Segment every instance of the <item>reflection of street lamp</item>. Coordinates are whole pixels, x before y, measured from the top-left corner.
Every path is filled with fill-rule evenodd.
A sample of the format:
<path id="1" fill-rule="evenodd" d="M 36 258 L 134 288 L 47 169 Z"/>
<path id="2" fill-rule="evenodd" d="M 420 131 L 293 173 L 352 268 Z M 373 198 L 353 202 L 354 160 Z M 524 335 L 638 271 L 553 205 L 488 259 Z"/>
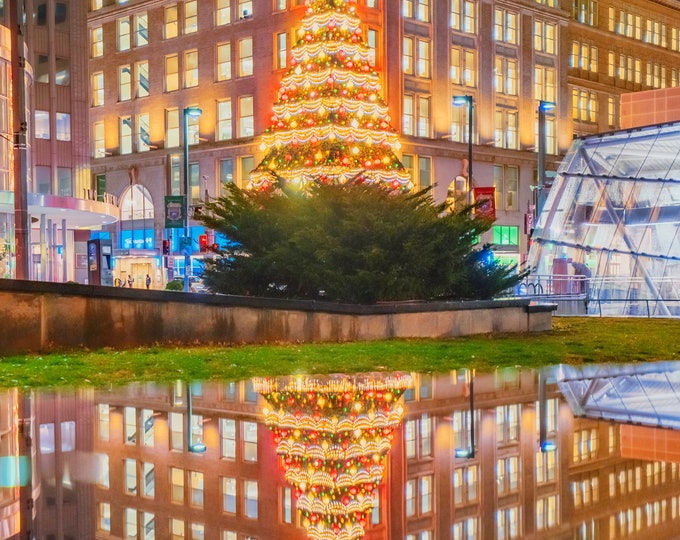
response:
<path id="1" fill-rule="evenodd" d="M 465 95 L 461 96 L 453 96 L 453 105 L 457 107 L 460 106 L 467 105 L 468 111 L 468 165 L 467 188 L 468 193 L 467 196 L 467 200 L 468 204 L 472 204 L 472 183 L 473 181 L 472 170 L 473 122 L 473 97 L 470 95 Z"/>
<path id="2" fill-rule="evenodd" d="M 193 423 L 192 419 L 193 415 L 192 400 L 192 391 L 189 383 L 186 384 L 187 402 L 187 413 L 188 417 L 187 424 L 187 447 L 189 452 L 194 453 L 204 453 L 206 450 L 206 445 L 200 440 L 194 444 L 193 439 Z"/>
<path id="3" fill-rule="evenodd" d="M 475 458 L 475 431 L 474 408 L 474 370 L 468 370 L 466 374 L 466 379 L 468 379 L 469 395 L 469 448 L 455 448 L 454 453 L 455 457 L 462 458 Z"/>
<path id="4" fill-rule="evenodd" d="M 547 374 L 542 370 L 540 370 L 538 376 L 538 390 L 539 412 L 539 445 L 541 452 L 552 452 L 556 450 L 556 444 L 552 441 L 547 441 L 547 408 L 546 385 Z"/>
<path id="5" fill-rule="evenodd" d="M 540 100 L 538 108 L 538 177 L 537 188 L 536 221 L 540 216 L 543 206 L 545 183 L 545 166 L 546 144 L 546 113 L 553 110 L 556 105 L 554 102 Z"/>
<path id="6" fill-rule="evenodd" d="M 189 117 L 197 119 L 201 116 L 202 110 L 197 107 L 186 107 L 183 111 L 183 133 L 184 155 L 184 174 L 183 183 L 185 200 L 184 209 L 184 251 L 185 257 L 184 280 L 184 292 L 189 292 L 189 270 L 191 266 L 191 256 L 192 246 L 190 238 L 189 221 L 190 194 L 189 189 L 189 151 L 188 128 Z"/>

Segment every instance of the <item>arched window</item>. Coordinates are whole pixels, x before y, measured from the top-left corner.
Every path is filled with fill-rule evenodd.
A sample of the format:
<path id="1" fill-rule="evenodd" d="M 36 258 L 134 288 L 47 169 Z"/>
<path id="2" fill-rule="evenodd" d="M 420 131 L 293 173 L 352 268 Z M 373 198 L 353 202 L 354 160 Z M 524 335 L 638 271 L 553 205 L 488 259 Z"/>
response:
<path id="1" fill-rule="evenodd" d="M 120 213 L 121 221 L 126 221 L 146 219 L 154 219 L 154 208 L 151 196 L 148 190 L 143 186 L 138 184 L 134 184 L 121 196 L 120 203 Z"/>

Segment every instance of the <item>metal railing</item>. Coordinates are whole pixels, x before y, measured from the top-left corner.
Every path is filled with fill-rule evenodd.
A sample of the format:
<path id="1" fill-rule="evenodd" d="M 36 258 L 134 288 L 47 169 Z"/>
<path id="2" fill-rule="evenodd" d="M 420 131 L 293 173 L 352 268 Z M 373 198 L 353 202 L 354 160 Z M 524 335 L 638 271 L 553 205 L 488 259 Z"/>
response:
<path id="1" fill-rule="evenodd" d="M 587 315 L 599 316 L 658 317 L 680 317 L 680 281 L 676 278 L 653 278 L 647 279 L 637 278 L 601 277 L 590 278 L 583 275 L 541 275 L 533 274 L 518 284 L 510 295 L 516 297 L 528 297 L 542 300 L 559 302 L 582 301 Z M 640 294 L 640 290 L 648 293 Z"/>

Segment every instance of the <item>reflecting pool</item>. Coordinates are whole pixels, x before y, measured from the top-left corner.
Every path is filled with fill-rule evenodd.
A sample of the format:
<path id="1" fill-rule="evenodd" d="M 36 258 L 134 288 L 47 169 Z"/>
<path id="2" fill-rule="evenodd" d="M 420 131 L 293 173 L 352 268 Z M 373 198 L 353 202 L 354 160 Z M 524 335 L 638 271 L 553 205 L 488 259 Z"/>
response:
<path id="1" fill-rule="evenodd" d="M 141 384 L 105 389 L 0 391 L 0 539 L 293 540 L 605 539 L 632 538 L 653 534 L 655 539 L 678 538 L 680 529 L 680 385 L 680 363 L 670 362 L 623 365 L 556 366 L 542 370 L 453 371 L 443 374 L 393 372 L 282 377 L 220 382 L 178 381 L 171 385 Z"/>

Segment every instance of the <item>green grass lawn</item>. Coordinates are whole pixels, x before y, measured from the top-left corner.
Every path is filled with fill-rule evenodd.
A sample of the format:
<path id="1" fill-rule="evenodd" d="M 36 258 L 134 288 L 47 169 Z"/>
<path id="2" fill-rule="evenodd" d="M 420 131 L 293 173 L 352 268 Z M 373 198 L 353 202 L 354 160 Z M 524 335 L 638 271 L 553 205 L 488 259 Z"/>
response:
<path id="1" fill-rule="evenodd" d="M 103 350 L 6 357 L 0 359 L 0 387 L 106 386 L 141 381 L 169 382 L 177 379 L 192 380 L 230 380 L 261 376 L 274 376 L 299 373 L 318 373 L 399 370 L 419 372 L 442 372 L 463 367 L 471 367 L 481 370 L 514 366 L 538 367 L 557 363 L 636 362 L 680 359 L 680 319 L 567 318 L 554 317 L 553 330 L 541 333 L 467 337 L 442 340 L 405 340 L 319 344 L 224 346 L 176 348 L 162 346 L 124 350 Z"/>

